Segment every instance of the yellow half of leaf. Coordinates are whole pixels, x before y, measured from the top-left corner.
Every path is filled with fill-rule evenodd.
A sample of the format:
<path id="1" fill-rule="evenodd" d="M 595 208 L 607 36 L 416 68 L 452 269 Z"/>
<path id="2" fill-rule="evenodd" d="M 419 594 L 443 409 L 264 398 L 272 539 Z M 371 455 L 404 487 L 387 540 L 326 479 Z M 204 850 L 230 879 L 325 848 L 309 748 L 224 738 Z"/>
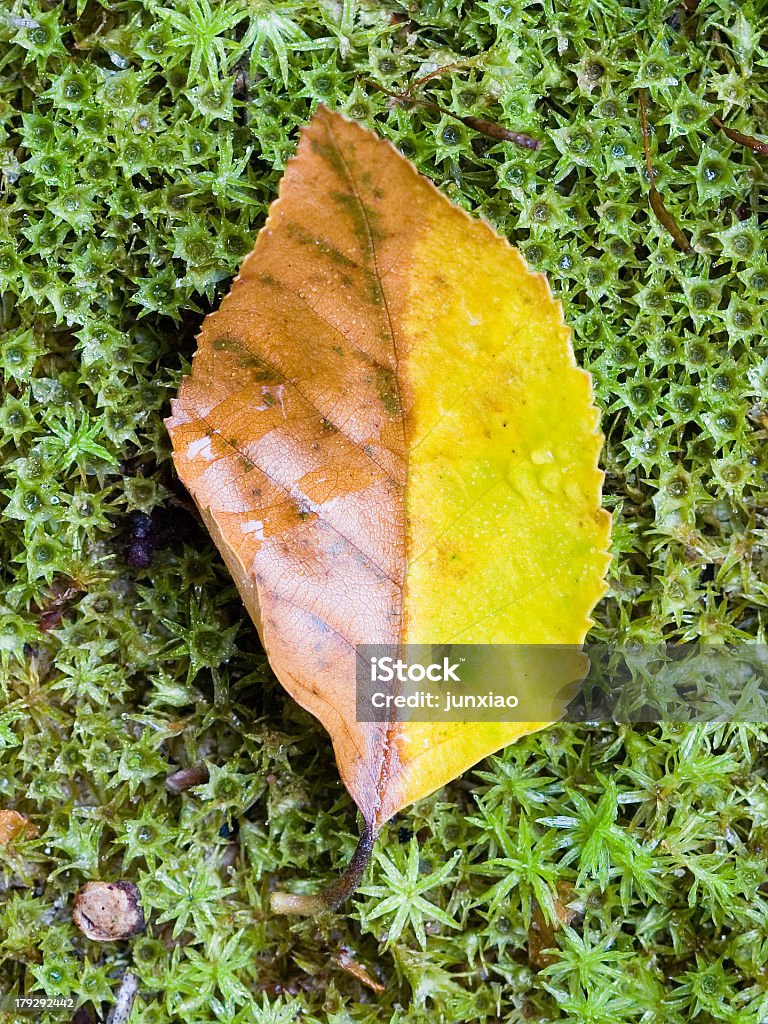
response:
<path id="1" fill-rule="evenodd" d="M 270 214 L 227 299 L 204 323 L 191 376 L 184 379 L 169 422 L 176 466 L 228 564 L 280 681 L 295 699 L 320 719 L 332 737 L 341 775 L 373 832 L 399 809 L 440 787 L 484 756 L 546 723 L 360 723 L 355 720 L 356 647 L 374 643 L 581 644 L 590 625 L 589 615 L 604 591 L 610 519 L 600 506 L 599 434 L 589 375 L 577 367 L 562 313 L 543 276 L 529 272 L 521 256 L 487 226 L 454 206 L 391 147 L 356 124 L 321 108 L 305 130 Z"/>

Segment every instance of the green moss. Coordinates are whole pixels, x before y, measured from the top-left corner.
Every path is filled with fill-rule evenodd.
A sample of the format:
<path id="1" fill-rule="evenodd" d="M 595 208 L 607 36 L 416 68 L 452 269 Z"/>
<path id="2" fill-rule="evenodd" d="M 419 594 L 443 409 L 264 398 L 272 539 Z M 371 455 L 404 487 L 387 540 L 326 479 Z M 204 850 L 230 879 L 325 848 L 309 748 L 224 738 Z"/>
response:
<path id="1" fill-rule="evenodd" d="M 749 135 L 760 129 L 768 77 L 759 4 L 704 0 L 690 16 L 668 0 L 530 3 L 514 0 L 315 4 L 229 0 L 34 2 L 0 15 L 0 344 L 2 477 L 0 484 L 0 805 L 28 813 L 41 834 L 0 849 L 0 992 L 72 996 L 80 1004 L 110 1002 L 126 967 L 140 978 L 136 1020 L 151 1021 L 460 1021 L 759 1021 L 766 1018 L 768 817 L 762 776 L 768 733 L 757 726 L 558 726 L 504 751 L 387 827 L 361 896 L 333 919 L 296 923 L 267 914 L 268 894 L 278 879 L 329 880 L 354 850 L 356 823 L 323 732 L 275 686 L 228 575 L 171 471 L 163 415 L 193 348 L 201 316 L 219 301 L 261 224 L 301 125 L 317 101 L 348 112 L 387 136 L 456 202 L 488 219 L 552 277 L 604 411 L 606 494 L 616 519 L 611 591 L 599 611 L 596 636 L 762 638 L 765 624 L 765 403 L 765 160 L 710 127 L 711 113 Z M 150 924 L 131 944 L 89 944 L 68 919 L 72 894 L 92 878 L 136 880 Z M 396 91 L 448 64 L 424 89 L 440 107 L 505 124 L 543 140 L 537 153 L 478 135 L 429 107 L 394 105 L 369 80 Z M 683 255 L 650 210 L 636 97 L 646 87 L 656 185 L 697 251 Z M 180 796 L 163 787 L 168 772 L 206 761 L 209 781 Z M 386 986 L 377 996 L 337 964 L 343 946 Z M 530 958 L 536 914 L 551 925 L 556 959 Z M 571 904 L 564 925 L 555 899 Z"/>

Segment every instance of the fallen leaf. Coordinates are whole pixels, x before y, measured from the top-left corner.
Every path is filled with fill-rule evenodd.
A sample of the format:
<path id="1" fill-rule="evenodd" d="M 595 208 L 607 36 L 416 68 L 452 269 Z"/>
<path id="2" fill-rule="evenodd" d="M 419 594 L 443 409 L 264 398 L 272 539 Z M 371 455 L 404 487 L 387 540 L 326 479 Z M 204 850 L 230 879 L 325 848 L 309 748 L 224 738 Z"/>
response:
<path id="1" fill-rule="evenodd" d="M 36 838 L 39 833 L 37 828 L 24 815 L 14 810 L 0 809 L 0 846 L 6 846 L 22 834 L 27 838 Z"/>
<path id="2" fill-rule="evenodd" d="M 529 272 L 521 255 L 487 225 L 453 206 L 390 145 L 353 122 L 321 108 L 303 133 L 265 225 L 224 302 L 204 323 L 191 375 L 183 380 L 168 423 L 177 467 L 235 580 L 278 678 L 297 701 L 321 721 L 332 737 L 341 777 L 364 816 L 365 828 L 350 871 L 325 895 L 314 898 L 273 894 L 273 909 L 308 913 L 341 901 L 362 876 L 375 834 L 396 811 L 443 786 L 483 757 L 547 723 L 361 723 L 355 716 L 356 646 L 371 643 L 581 644 L 604 586 L 610 518 L 600 507 L 599 434 L 589 375 L 577 367 L 562 313 L 543 275 Z"/>
<path id="3" fill-rule="evenodd" d="M 145 922 L 140 902 L 140 892 L 134 883 L 122 880 L 114 883 L 99 881 L 88 882 L 78 891 L 73 905 L 72 918 L 77 928 L 93 941 L 104 942 L 129 938 L 144 930 Z"/>

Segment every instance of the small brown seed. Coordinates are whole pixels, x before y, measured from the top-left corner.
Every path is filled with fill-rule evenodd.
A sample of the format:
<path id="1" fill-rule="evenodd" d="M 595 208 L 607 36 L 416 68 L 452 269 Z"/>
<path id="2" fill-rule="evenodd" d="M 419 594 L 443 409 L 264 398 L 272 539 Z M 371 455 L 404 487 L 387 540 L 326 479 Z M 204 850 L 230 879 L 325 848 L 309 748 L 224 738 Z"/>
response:
<path id="1" fill-rule="evenodd" d="M 100 942 L 114 941 L 128 938 L 142 931 L 145 926 L 144 915 L 139 901 L 140 895 L 138 888 L 131 882 L 121 880 L 113 883 L 99 881 L 86 883 L 76 895 L 72 913 L 73 922 L 88 938 Z"/>

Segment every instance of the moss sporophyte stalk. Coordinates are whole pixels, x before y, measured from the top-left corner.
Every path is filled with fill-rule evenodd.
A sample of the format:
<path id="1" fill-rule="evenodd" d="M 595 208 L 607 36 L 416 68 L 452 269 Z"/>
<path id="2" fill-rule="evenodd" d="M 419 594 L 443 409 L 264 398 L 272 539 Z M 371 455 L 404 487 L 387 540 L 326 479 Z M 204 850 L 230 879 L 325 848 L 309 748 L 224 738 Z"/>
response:
<path id="1" fill-rule="evenodd" d="M 755 1022 L 765 1019 L 767 829 L 763 779 L 768 740 L 764 725 L 561 724 L 512 746 L 385 827 L 361 891 L 342 914 L 298 924 L 267 913 L 270 891 L 288 878 L 331 884 L 354 850 L 359 828 L 321 732 L 275 685 L 224 566 L 170 471 L 164 416 L 189 363 L 202 316 L 218 305 L 262 224 L 298 134 L 318 102 L 349 114 L 389 139 L 455 202 L 487 220 L 549 278 L 564 304 L 579 362 L 592 373 L 605 436 L 606 501 L 614 520 L 610 592 L 596 613 L 595 638 L 754 641 L 764 634 L 768 355 L 765 350 L 765 161 L 762 130 L 767 71 L 761 7 L 752 1 L 545 3 L 298 4 L 206 0 L 10 2 L 0 14 L 0 214 L 2 519 L 0 532 L 0 810 L 14 810 L 35 826 L 0 847 L 0 992 L 74 1000 L 92 1020 L 114 1003 L 125 973 L 138 977 L 135 1019 L 262 1022 L 473 1020 Z M 93 945 L 70 921 L 74 896 L 87 882 L 123 880 L 137 884 L 148 929 L 131 941 Z M 637 96 L 643 89 L 655 187 L 693 249 L 683 253 L 651 208 Z M 538 152 L 476 132 L 455 117 L 478 118 L 542 141 Z M 401 95 L 440 67 L 413 92 L 439 105 L 395 102 L 372 82 Z M 187 769 L 200 781 L 178 794 L 164 779 Z M 350 960 L 385 988 L 378 994 L 349 969 Z"/>

